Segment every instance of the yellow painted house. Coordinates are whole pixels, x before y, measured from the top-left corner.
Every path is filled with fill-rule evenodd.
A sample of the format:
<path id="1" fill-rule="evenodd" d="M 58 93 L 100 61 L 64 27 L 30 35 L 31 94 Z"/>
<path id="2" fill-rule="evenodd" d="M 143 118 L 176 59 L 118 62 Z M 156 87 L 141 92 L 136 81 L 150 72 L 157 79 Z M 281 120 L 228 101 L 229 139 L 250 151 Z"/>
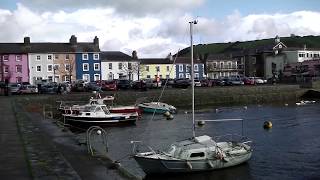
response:
<path id="1" fill-rule="evenodd" d="M 172 61 L 168 58 L 142 58 L 144 59 L 140 59 L 139 78 L 140 79 L 147 79 L 152 78 L 150 79 L 155 79 L 158 77 L 161 79 L 171 78 L 175 78 L 175 73 L 176 75 L 175 68 L 173 61 Z"/>

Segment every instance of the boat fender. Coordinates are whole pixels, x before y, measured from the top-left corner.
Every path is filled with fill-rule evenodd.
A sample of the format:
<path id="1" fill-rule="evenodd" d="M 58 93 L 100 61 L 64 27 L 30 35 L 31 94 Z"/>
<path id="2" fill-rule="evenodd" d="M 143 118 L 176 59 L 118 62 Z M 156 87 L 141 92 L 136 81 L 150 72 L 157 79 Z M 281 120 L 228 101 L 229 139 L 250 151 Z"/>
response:
<path id="1" fill-rule="evenodd" d="M 189 169 L 192 170 L 192 168 L 193 168 L 191 163 L 187 161 L 186 163 Z"/>

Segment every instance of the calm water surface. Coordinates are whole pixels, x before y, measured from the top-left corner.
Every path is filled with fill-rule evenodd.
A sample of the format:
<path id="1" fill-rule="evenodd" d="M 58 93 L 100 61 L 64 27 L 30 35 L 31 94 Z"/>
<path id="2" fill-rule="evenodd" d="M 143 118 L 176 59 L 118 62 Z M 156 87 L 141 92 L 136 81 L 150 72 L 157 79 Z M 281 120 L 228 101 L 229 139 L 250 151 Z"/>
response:
<path id="1" fill-rule="evenodd" d="M 146 177 L 146 179 L 162 179 L 189 180 L 193 179 L 202 180 L 208 180 L 263 179 L 320 179 L 320 104 L 312 104 L 314 105 L 300 106 L 249 106 L 247 109 L 243 108 L 225 108 L 221 111 L 217 113 L 215 111 L 195 114 L 197 119 L 244 118 L 243 128 L 244 135 L 248 136 L 254 142 L 252 145 L 254 149 L 252 159 L 247 163 L 234 167 L 221 170 L 192 174 L 186 174 L 151 177 Z M 192 125 L 191 118 L 191 114 L 186 114 L 180 111 L 173 120 L 166 120 L 161 116 L 157 116 L 152 120 L 150 115 L 144 115 L 142 119 L 134 126 L 108 128 L 109 153 L 113 159 L 119 159 L 122 165 L 138 176 L 144 177 L 145 175 L 134 160 L 127 156 L 131 151 L 132 147 L 130 143 L 131 140 L 141 140 L 155 149 L 163 149 L 173 142 L 191 137 L 192 135 L 191 129 Z M 197 127 L 197 135 L 207 134 L 213 136 L 221 135 L 229 133 L 236 133 L 241 134 L 242 126 L 241 122 L 208 122 L 202 127 Z M 268 120 L 273 122 L 273 127 L 270 131 L 262 129 L 263 122 Z"/>

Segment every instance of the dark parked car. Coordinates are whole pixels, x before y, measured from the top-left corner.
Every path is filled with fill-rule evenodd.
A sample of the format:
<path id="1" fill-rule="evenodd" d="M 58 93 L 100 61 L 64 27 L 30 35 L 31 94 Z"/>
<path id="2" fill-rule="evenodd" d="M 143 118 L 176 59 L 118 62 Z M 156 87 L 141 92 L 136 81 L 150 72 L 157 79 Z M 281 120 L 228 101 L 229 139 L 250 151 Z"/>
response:
<path id="1" fill-rule="evenodd" d="M 190 79 L 182 78 L 178 79 L 175 79 L 175 81 L 173 87 L 178 88 L 188 88 L 191 84 L 191 83 Z"/>
<path id="2" fill-rule="evenodd" d="M 117 82 L 114 80 L 109 80 L 105 81 L 103 80 L 99 80 L 101 81 L 97 81 L 97 85 L 98 83 L 99 87 L 100 85 L 102 90 L 111 91 L 117 90 Z"/>
<path id="3" fill-rule="evenodd" d="M 86 91 L 101 91 L 101 86 L 96 82 L 89 82 L 85 84 L 85 87 Z"/>
<path id="4" fill-rule="evenodd" d="M 134 89 L 147 90 L 147 86 L 145 81 L 141 80 L 137 80 L 139 81 L 134 81 L 132 84 L 132 89 Z"/>
<path id="5" fill-rule="evenodd" d="M 168 78 L 170 79 L 161 79 L 161 86 L 164 86 L 167 81 L 167 85 L 166 83 L 167 87 L 172 87 L 173 86 L 175 82 L 174 79 Z"/>
<path id="6" fill-rule="evenodd" d="M 117 83 L 117 88 L 120 89 L 129 89 L 131 86 L 131 82 L 128 80 L 118 80 Z"/>

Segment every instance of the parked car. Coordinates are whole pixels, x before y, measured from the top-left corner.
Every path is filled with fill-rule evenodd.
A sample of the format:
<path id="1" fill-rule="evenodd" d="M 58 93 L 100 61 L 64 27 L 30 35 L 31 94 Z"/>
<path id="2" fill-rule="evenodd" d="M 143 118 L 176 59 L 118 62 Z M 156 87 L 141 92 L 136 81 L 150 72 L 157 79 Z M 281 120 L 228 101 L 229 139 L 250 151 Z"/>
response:
<path id="1" fill-rule="evenodd" d="M 175 82 L 173 87 L 178 88 L 188 88 L 191 84 L 190 80 L 185 78 L 178 78 L 180 79 L 175 79 Z"/>
<path id="2" fill-rule="evenodd" d="M 197 87 L 201 87 L 201 83 L 199 79 L 194 79 L 194 86 Z"/>
<path id="3" fill-rule="evenodd" d="M 167 85 L 166 83 L 167 87 L 172 87 L 174 84 L 174 79 L 168 78 L 170 79 L 161 79 L 161 86 L 164 86 L 167 81 Z"/>
<path id="4" fill-rule="evenodd" d="M 138 89 L 143 90 L 147 90 L 147 86 L 145 81 L 141 80 L 136 80 L 138 81 L 134 81 L 132 84 L 132 89 L 136 89 L 137 90 Z"/>
<path id="5" fill-rule="evenodd" d="M 29 94 L 38 93 L 38 88 L 36 86 L 30 85 L 24 85 L 22 86 L 21 86 L 18 92 L 18 94 Z"/>
<path id="6" fill-rule="evenodd" d="M 255 85 L 256 84 L 254 78 L 250 77 L 244 77 L 243 80 L 244 84 L 247 85 Z"/>
<path id="7" fill-rule="evenodd" d="M 250 77 L 253 78 L 255 82 L 257 85 L 262 84 L 266 84 L 267 82 L 267 80 L 262 79 L 264 78 L 258 77 Z"/>
<path id="8" fill-rule="evenodd" d="M 86 91 L 101 91 L 101 86 L 96 82 L 87 82 L 89 83 L 85 83 L 85 87 Z"/>
<path id="9" fill-rule="evenodd" d="M 120 89 L 130 89 L 131 85 L 131 82 L 128 80 L 118 80 L 117 83 L 117 88 Z"/>
<path id="10" fill-rule="evenodd" d="M 98 85 L 102 87 L 101 88 L 102 90 L 111 91 L 117 90 L 117 84 L 116 80 L 109 80 L 105 81 L 101 80 L 96 82 L 98 83 L 96 84 L 100 84 Z"/>
<path id="11" fill-rule="evenodd" d="M 156 80 L 152 79 L 144 79 L 145 83 L 146 83 L 146 87 L 149 88 L 160 88 L 161 86 L 161 81 L 157 82 Z"/>
<path id="12" fill-rule="evenodd" d="M 13 83 L 9 84 L 10 93 L 13 94 L 18 94 L 19 92 L 19 88 L 20 90 L 21 85 L 17 83 Z"/>

